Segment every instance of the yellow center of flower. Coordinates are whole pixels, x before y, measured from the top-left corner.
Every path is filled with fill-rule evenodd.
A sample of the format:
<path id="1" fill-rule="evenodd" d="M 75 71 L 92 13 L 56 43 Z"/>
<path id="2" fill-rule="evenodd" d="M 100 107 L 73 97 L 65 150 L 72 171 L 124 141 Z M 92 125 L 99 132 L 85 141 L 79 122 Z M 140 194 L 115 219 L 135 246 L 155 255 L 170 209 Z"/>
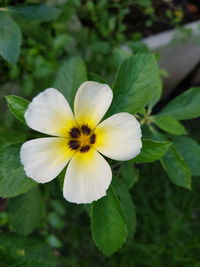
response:
<path id="1" fill-rule="evenodd" d="M 82 153 L 84 153 L 90 150 L 91 146 L 96 142 L 96 134 L 92 132 L 90 128 L 86 125 L 82 125 L 80 128 L 76 127 L 71 128 L 71 129 L 69 132 L 70 139 L 68 143 L 68 147 L 72 150 L 77 150 L 81 152 Z"/>
<path id="2" fill-rule="evenodd" d="M 78 140 L 80 144 L 80 146 L 85 146 L 90 144 L 90 136 L 89 135 L 85 135 L 84 134 L 80 135 L 80 137 L 78 139 Z"/>

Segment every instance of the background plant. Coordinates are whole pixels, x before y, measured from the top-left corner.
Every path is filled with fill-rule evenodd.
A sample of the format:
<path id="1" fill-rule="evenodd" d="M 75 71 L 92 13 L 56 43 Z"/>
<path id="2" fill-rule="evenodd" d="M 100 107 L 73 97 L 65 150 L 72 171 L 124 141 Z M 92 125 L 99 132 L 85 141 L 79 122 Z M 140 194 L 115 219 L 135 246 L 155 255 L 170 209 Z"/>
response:
<path id="1" fill-rule="evenodd" d="M 192 266 L 198 263 L 199 232 L 198 221 L 199 212 L 198 179 L 194 177 L 199 176 L 200 150 L 199 144 L 190 137 L 196 136 L 196 123 L 185 123 L 181 121 L 197 118 L 199 114 L 200 88 L 192 88 L 173 99 L 162 109 L 159 103 L 162 87 L 156 57 L 150 53 L 148 49 L 138 41 L 138 37 L 131 41 L 125 35 L 126 28 L 123 22 L 131 6 L 131 1 L 115 2 L 103 1 L 97 5 L 94 1 L 85 1 L 83 6 L 81 1 L 71 1 L 56 8 L 41 4 L 29 4 L 25 6 L 2 6 L 0 10 L 0 29 L 1 33 L 0 52 L 3 58 L 9 62 L 3 61 L 0 67 L 1 75 L 1 94 L 5 96 L 9 109 L 14 116 L 10 115 L 3 99 L 1 116 L 0 185 L 1 207 L 0 220 L 1 229 L 0 238 L 0 266 L 11 266 L 15 264 L 25 264 L 29 266 L 55 266 L 62 264 L 73 266 L 88 265 L 124 266 L 126 264 L 138 266 L 169 266 L 172 262 L 177 266 Z M 143 151 L 137 158 L 127 162 L 111 162 L 114 172 L 113 183 L 106 197 L 90 205 L 74 205 L 63 200 L 61 191 L 63 178 L 62 172 L 58 180 L 45 185 L 39 186 L 26 177 L 19 161 L 19 145 L 26 140 L 40 136 L 26 127 L 23 115 L 29 102 L 22 97 L 29 99 L 45 88 L 53 86 L 61 91 L 72 105 L 75 93 L 79 85 L 87 79 L 108 83 L 113 88 L 114 98 L 109 114 L 122 111 L 127 111 L 137 116 L 142 126 L 143 138 Z M 95 249 L 91 236 L 102 253 L 109 256 L 119 249 L 121 250 L 108 259 Z M 89 17 L 89 25 L 83 24 L 85 15 L 83 9 Z M 109 14 L 112 8 L 120 13 Z M 152 4 L 144 1 L 148 8 Z M 17 66 L 9 64 L 18 62 Z M 5 35 L 5 24 L 8 28 Z M 126 244 L 121 248 L 126 239 Z"/>

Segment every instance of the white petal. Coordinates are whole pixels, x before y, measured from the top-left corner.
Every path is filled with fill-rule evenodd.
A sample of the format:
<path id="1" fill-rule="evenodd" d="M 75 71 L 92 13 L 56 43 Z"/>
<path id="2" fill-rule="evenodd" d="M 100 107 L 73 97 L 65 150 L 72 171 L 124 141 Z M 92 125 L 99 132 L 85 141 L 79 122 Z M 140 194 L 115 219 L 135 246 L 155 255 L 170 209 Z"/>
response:
<path id="1" fill-rule="evenodd" d="M 78 90 L 75 99 L 74 110 L 75 108 L 75 116 L 77 121 L 79 125 L 86 124 L 87 124 L 92 128 L 93 128 L 98 124 L 105 114 L 109 107 L 112 101 L 113 94 L 111 89 L 108 85 L 99 83 L 97 82 L 87 81 L 82 84 Z"/>
<path id="2" fill-rule="evenodd" d="M 93 151 L 84 154 L 78 153 L 73 157 L 68 166 L 64 182 L 63 192 L 64 196 L 68 201 L 76 203 L 90 203 L 106 195 L 106 191 L 111 183 L 112 174 L 111 169 L 109 165 L 105 159 L 96 151 L 92 150 Z"/>
<path id="3" fill-rule="evenodd" d="M 106 156 L 112 159 L 117 160 L 128 160 L 137 156 L 140 152 L 142 146 L 141 139 L 141 131 L 139 123 L 135 117 L 128 113 L 119 113 L 110 117 L 98 125 L 95 130 L 96 136 L 96 142 L 94 145 L 97 150 Z"/>
<path id="4" fill-rule="evenodd" d="M 56 177 L 62 170 L 66 165 L 70 159 L 74 154 L 74 152 L 68 149 L 66 139 L 62 138 L 51 137 L 49 138 L 41 138 L 29 141 L 23 144 L 20 152 L 21 162 L 24 166 L 25 171 L 27 176 L 40 183 L 45 183 L 50 181 Z"/>
<path id="5" fill-rule="evenodd" d="M 76 125 L 74 117 L 70 107 L 67 101 L 61 93 L 57 90 L 53 88 L 49 88 L 35 97 L 29 105 L 27 110 L 25 114 L 25 118 L 27 123 L 29 127 L 37 131 L 51 135 L 60 136 L 66 136 L 69 129 Z"/>

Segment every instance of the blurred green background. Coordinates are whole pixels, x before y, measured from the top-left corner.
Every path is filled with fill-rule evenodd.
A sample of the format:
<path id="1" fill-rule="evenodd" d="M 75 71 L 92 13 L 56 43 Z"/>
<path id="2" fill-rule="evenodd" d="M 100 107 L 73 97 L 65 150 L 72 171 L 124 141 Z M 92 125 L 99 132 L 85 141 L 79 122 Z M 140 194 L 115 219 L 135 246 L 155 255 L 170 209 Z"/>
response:
<path id="1" fill-rule="evenodd" d="M 4 147 L 8 143 L 22 142 L 38 135 L 28 130 L 10 114 L 6 106 L 4 95 L 15 94 L 31 100 L 37 93 L 53 85 L 57 72 L 70 57 L 81 56 L 86 63 L 90 80 L 102 80 L 110 85 L 113 80 L 118 67 L 123 58 L 134 53 L 145 52 L 149 50 L 140 40 L 144 37 L 176 27 L 180 27 L 184 23 L 200 19 L 200 1 L 194 1 L 108 0 L 73 0 L 69 1 L 65 0 L 33 1 L 1 0 L 0 5 L 0 10 L 9 6 L 14 7 L 20 4 L 45 4 L 56 7 L 58 10 L 49 14 L 43 15 L 38 18 L 31 17 L 27 20 L 16 13 L 12 15 L 22 31 L 22 43 L 20 55 L 17 64 L 10 64 L 1 57 L 0 62 L 0 89 L 1 103 L 0 146 Z M 0 199 L 0 266 L 82 266 L 111 266 L 184 267 L 200 267 L 200 186 L 199 177 L 194 177 L 192 191 L 177 187 L 168 180 L 159 163 L 144 165 L 140 170 L 140 178 L 131 191 L 132 197 L 136 205 L 137 225 L 134 236 L 128 240 L 122 248 L 110 258 L 103 256 L 93 243 L 90 230 L 90 221 L 83 205 L 75 205 L 68 203 L 63 199 L 58 185 L 55 181 L 48 185 L 44 192 L 46 209 L 43 220 L 38 228 L 31 234 L 27 236 L 16 234 L 13 225 L 12 208 L 6 199 Z M 190 135 L 200 142 L 199 126 L 199 119 L 184 123 Z M 162 109 L 158 104 L 156 110 Z M 47 198 L 51 193 L 51 199 Z"/>

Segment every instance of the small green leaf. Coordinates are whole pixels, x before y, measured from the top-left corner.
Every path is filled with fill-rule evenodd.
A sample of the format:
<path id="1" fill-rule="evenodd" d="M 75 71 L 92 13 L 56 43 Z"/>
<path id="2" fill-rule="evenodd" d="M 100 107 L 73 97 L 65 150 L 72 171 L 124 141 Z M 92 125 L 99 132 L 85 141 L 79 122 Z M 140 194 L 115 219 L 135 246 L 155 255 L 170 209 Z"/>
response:
<path id="1" fill-rule="evenodd" d="M 142 142 L 142 148 L 141 152 L 137 157 L 133 159 L 133 162 L 138 163 L 149 162 L 153 162 L 163 157 L 171 145 L 171 143 L 167 141 L 158 141 L 147 139 L 143 139 Z"/>
<path id="2" fill-rule="evenodd" d="M 112 184 L 121 201 L 121 203 L 124 213 L 127 224 L 128 236 L 129 237 L 131 238 L 136 229 L 136 217 L 135 206 L 131 197 L 131 195 L 128 190 L 126 186 L 123 182 L 116 178 L 114 178 Z"/>
<path id="3" fill-rule="evenodd" d="M 155 95 L 155 91 L 160 90 L 161 85 L 157 63 L 154 55 L 150 54 L 136 54 L 123 61 L 119 69 L 114 86 L 113 91 L 114 95 L 112 104 L 110 110 L 110 114 L 118 112 L 125 111 L 129 112 L 133 114 L 136 113 L 149 103 Z"/>
<path id="4" fill-rule="evenodd" d="M 23 168 L 23 167 L 20 162 L 20 145 L 12 144 L 0 150 L 0 197 L 14 197 L 28 191 L 36 185 L 36 183 L 25 175 Z"/>
<path id="5" fill-rule="evenodd" d="M 194 140 L 188 137 L 175 137 L 177 138 L 173 138 L 173 142 L 177 150 L 181 155 L 184 159 L 190 168 L 193 176 L 200 176 L 200 145 Z"/>
<path id="6" fill-rule="evenodd" d="M 165 116 L 169 116 L 179 120 L 185 120 L 199 117 L 200 115 L 200 105 L 199 107 L 200 99 L 200 87 L 195 87 L 186 91 L 182 94 L 178 96 L 174 99 L 168 104 L 167 104 L 159 114 L 161 117 L 161 115 Z"/>
<path id="7" fill-rule="evenodd" d="M 92 231 L 93 238 L 97 246 L 105 255 L 110 256 L 115 252 L 122 246 L 125 241 L 127 233 L 127 227 L 124 216 L 122 208 L 119 201 L 113 189 L 110 187 L 108 191 L 106 196 L 97 201 L 92 204 L 92 219 L 91 223 Z"/>
<path id="8" fill-rule="evenodd" d="M 36 185 L 34 188 L 27 192 L 10 200 L 9 201 L 9 215 L 10 223 L 14 231 L 20 234 L 25 235 L 30 234 L 35 228 L 39 226 L 43 217 L 45 213 L 45 210 L 44 201 L 42 197 L 41 193 L 38 187 Z"/>
<path id="9" fill-rule="evenodd" d="M 3 11 L 10 13 L 10 15 L 15 15 L 20 17 L 21 18 L 31 21 L 44 22 L 53 20 L 58 17 L 61 13 L 61 10 L 57 8 L 43 4 L 29 4 L 27 5 L 21 5 L 11 6 L 4 8 L 3 7 Z"/>
<path id="10" fill-rule="evenodd" d="M 7 61 L 12 64 L 16 64 L 18 60 L 20 52 L 21 40 L 22 40 L 21 31 L 20 29 L 13 19 L 9 16 L 0 11 L 0 55 Z"/>
<path id="11" fill-rule="evenodd" d="M 134 165 L 133 160 L 129 160 L 122 163 L 120 169 L 119 174 L 120 172 L 120 177 L 121 177 L 124 183 L 127 187 L 129 189 L 138 181 L 139 175 L 139 170 L 134 167 Z"/>
<path id="12" fill-rule="evenodd" d="M 153 122 L 162 130 L 175 135 L 182 135 L 187 134 L 187 132 L 184 126 L 177 120 L 171 117 L 161 116 L 157 115 L 159 116 L 152 116 Z"/>
<path id="13" fill-rule="evenodd" d="M 62 243 L 61 242 L 55 235 L 52 234 L 47 237 L 47 242 L 50 246 L 54 248 L 58 248 L 62 247 Z"/>
<path id="14" fill-rule="evenodd" d="M 72 107 L 73 105 L 75 95 L 78 88 L 83 82 L 87 80 L 86 66 L 85 65 L 82 59 L 78 57 L 72 57 L 63 64 L 60 69 L 57 75 L 55 80 L 54 85 L 55 88 L 60 90 L 66 98 Z"/>
<path id="15" fill-rule="evenodd" d="M 61 229 L 65 226 L 65 224 L 62 218 L 55 212 L 50 212 L 48 215 L 48 220 L 50 225 L 54 227 L 54 228 Z"/>
<path id="16" fill-rule="evenodd" d="M 26 109 L 27 109 L 30 102 L 23 98 L 17 96 L 11 95 L 7 96 L 6 97 L 7 103 L 10 111 L 17 119 L 25 124 L 26 124 L 24 116 Z"/>
<path id="17" fill-rule="evenodd" d="M 169 148 L 169 149 L 167 153 L 165 154 L 161 160 L 161 163 L 163 167 L 167 173 L 171 181 L 177 185 L 188 189 L 191 189 L 191 173 L 189 168 L 185 161 L 184 161 L 182 157 L 177 151 L 173 145 Z"/>

